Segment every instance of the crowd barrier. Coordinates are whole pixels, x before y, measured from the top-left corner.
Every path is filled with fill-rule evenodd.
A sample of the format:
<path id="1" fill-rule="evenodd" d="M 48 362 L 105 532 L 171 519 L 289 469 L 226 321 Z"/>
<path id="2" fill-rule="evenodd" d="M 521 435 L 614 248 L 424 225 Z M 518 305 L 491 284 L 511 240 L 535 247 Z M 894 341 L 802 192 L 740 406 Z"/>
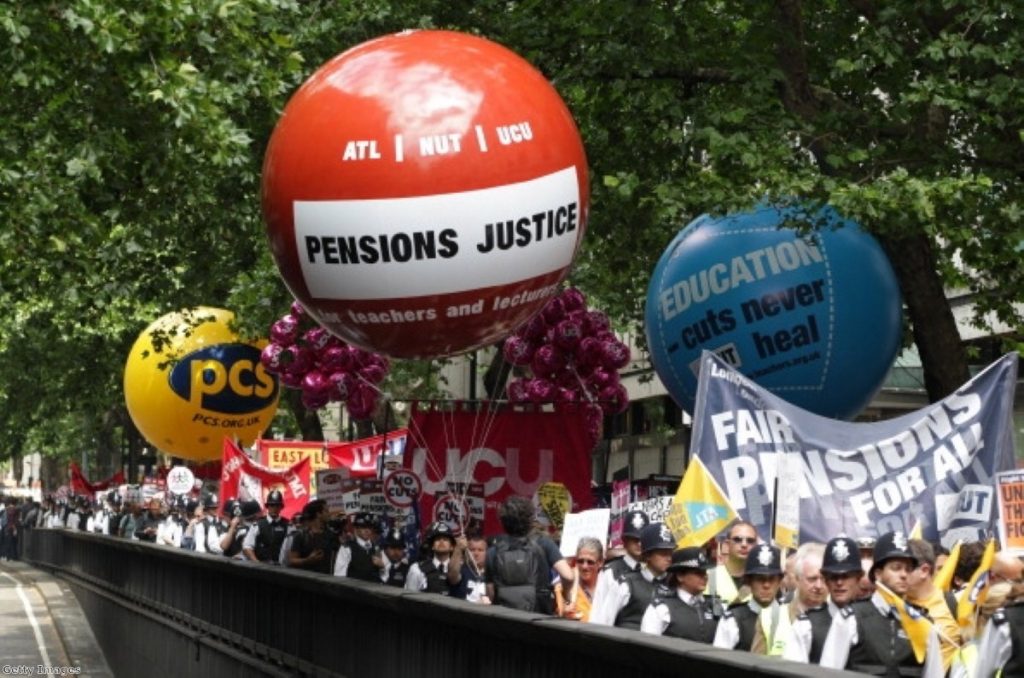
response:
<path id="1" fill-rule="evenodd" d="M 74 592 L 115 675 L 242 677 L 265 676 L 376 676 L 559 678 L 617 676 L 716 678 L 727 676 L 834 677 L 858 675 L 713 648 L 707 645 L 593 625 L 360 582 L 75 531 L 39 529 L 24 532 L 23 559 L 66 580 Z"/>

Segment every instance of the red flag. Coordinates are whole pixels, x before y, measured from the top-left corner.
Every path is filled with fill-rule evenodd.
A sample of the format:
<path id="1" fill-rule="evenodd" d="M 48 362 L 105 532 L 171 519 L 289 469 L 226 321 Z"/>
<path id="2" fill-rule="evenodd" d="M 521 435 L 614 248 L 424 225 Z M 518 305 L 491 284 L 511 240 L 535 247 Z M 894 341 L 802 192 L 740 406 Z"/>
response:
<path id="1" fill-rule="evenodd" d="M 228 499 L 256 499 L 263 507 L 267 493 L 275 489 L 280 490 L 284 497 L 284 506 L 281 513 L 285 518 L 290 518 L 301 510 L 309 500 L 310 464 L 308 457 L 302 459 L 287 469 L 275 470 L 259 464 L 251 459 L 229 438 L 225 437 L 223 445 L 220 494 L 221 509 Z"/>
<path id="2" fill-rule="evenodd" d="M 421 514 L 424 524 L 441 519 L 449 522 L 453 513 L 466 513 L 472 509 L 469 494 L 456 488 L 470 488 L 477 483 L 482 484 L 485 505 L 484 530 L 487 535 L 501 533 L 496 507 L 507 497 L 514 494 L 532 498 L 544 483 L 557 482 L 565 485 L 573 501 L 569 511 L 576 512 L 592 507 L 590 442 L 584 408 L 566 404 L 550 412 L 505 408 L 495 411 L 450 411 L 414 409 L 404 461 L 422 480 Z M 454 496 L 449 487 L 456 487 Z"/>
<path id="3" fill-rule="evenodd" d="M 99 492 L 125 483 L 123 471 L 119 471 L 109 478 L 103 481 L 96 483 L 91 483 L 85 477 L 80 468 L 74 461 L 69 464 L 71 480 L 70 481 L 72 492 L 76 494 L 91 496 Z"/>
<path id="4" fill-rule="evenodd" d="M 386 433 L 350 442 L 334 442 L 327 444 L 330 468 L 348 468 L 349 476 L 355 478 L 371 478 L 377 476 L 378 466 L 378 458 L 383 454 L 398 454 L 404 451 L 408 434 L 407 429 L 400 429 Z"/>
<path id="5" fill-rule="evenodd" d="M 93 492 L 92 486 L 84 476 L 80 468 L 76 462 L 70 462 L 70 481 L 71 489 L 74 494 L 91 495 Z"/>

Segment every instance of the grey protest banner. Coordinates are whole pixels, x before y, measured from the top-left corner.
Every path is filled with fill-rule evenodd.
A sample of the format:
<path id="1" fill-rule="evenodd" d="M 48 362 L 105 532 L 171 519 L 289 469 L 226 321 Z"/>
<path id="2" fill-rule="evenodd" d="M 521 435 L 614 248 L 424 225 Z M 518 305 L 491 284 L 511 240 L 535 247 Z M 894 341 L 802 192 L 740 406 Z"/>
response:
<path id="1" fill-rule="evenodd" d="M 1014 352 L 998 360 L 945 399 L 894 419 L 863 424 L 827 419 L 794 406 L 746 378 L 709 352 L 702 355 L 691 452 L 703 461 L 739 513 L 767 537 L 770 531 L 772 490 L 778 466 L 775 455 L 782 452 L 794 453 L 800 461 L 799 487 L 779 490 L 800 492 L 800 542 L 825 541 L 840 533 L 855 537 L 877 536 L 891 530 L 909 531 L 920 520 L 924 538 L 951 543 L 958 539 L 975 540 L 989 535 L 996 525 L 994 474 L 1014 467 L 1012 414 L 1018 357 Z"/>

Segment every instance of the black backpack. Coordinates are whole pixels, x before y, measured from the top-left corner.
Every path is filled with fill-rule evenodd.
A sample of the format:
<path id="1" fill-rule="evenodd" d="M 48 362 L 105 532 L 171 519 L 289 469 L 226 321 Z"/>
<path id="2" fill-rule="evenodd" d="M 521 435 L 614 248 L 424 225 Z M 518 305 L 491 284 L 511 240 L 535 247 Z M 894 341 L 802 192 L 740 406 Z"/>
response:
<path id="1" fill-rule="evenodd" d="M 493 580 L 495 591 L 496 603 L 515 609 L 540 612 L 547 614 L 553 614 L 553 601 L 549 578 L 549 569 L 544 552 L 535 540 L 519 537 L 504 536 L 496 538 Z"/>

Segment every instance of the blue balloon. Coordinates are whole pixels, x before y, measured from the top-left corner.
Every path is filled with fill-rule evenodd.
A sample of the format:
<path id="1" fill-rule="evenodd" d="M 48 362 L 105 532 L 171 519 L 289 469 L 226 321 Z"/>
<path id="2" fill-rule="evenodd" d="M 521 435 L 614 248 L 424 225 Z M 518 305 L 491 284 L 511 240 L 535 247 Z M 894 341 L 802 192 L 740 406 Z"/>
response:
<path id="1" fill-rule="evenodd" d="M 716 218 L 701 216 L 677 234 L 659 260 L 649 286 L 645 310 L 646 334 L 655 370 L 676 402 L 692 414 L 697 384 L 696 375 L 702 350 L 711 350 L 754 381 L 795 405 L 824 416 L 843 419 L 856 417 L 880 388 L 902 344 L 902 304 L 898 284 L 888 259 L 873 237 L 828 207 L 808 216 L 791 208 L 760 207 L 751 212 Z M 808 221 L 824 228 L 802 236 L 795 229 L 779 227 L 786 219 Z"/>

